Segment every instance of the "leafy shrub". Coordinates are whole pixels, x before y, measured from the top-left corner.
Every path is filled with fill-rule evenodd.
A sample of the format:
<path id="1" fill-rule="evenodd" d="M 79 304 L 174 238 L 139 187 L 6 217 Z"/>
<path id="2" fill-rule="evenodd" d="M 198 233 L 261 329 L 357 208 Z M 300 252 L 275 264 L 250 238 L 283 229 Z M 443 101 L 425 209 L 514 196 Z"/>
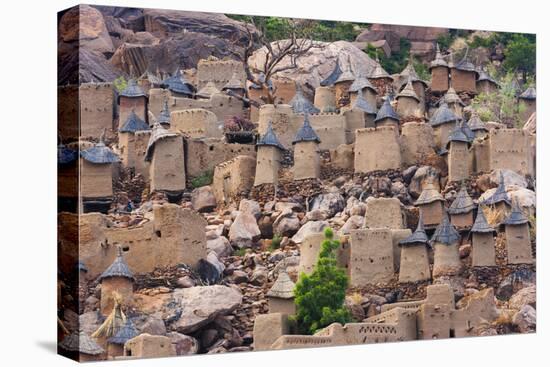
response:
<path id="1" fill-rule="evenodd" d="M 272 239 L 270 247 L 270 251 L 271 250 L 279 249 L 282 241 L 282 236 L 278 235 L 280 234 L 275 234 Z"/>
<path id="2" fill-rule="evenodd" d="M 192 179 L 191 180 L 191 184 L 193 188 L 197 188 L 211 184 L 213 180 L 213 170 L 209 170 L 204 172 L 200 175 Z"/>
<path id="3" fill-rule="evenodd" d="M 123 76 L 120 76 L 114 80 L 113 83 L 116 89 L 119 93 L 123 91 L 127 86 L 127 82 Z"/>
<path id="4" fill-rule="evenodd" d="M 295 288 L 296 315 L 292 318 L 296 321 L 299 332 L 307 334 L 313 334 L 318 330 L 335 322 L 344 323 L 351 321 L 351 315 L 344 305 L 346 291 L 348 284 L 348 278 L 344 270 L 338 267 L 335 252 L 341 243 L 333 238 L 333 230 L 327 227 L 324 232 L 325 236 L 314 271 L 309 276 L 302 272 Z"/>

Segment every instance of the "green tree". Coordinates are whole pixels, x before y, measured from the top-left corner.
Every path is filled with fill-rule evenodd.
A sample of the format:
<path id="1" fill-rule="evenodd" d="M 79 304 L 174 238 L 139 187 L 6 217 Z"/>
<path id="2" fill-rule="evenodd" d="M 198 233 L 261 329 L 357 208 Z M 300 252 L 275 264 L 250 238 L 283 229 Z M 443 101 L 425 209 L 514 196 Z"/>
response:
<path id="1" fill-rule="evenodd" d="M 515 70 L 522 73 L 523 80 L 527 80 L 527 76 L 535 73 L 536 63 L 536 42 L 525 35 L 519 34 L 514 34 L 506 46 L 504 52 L 505 59 L 503 65 L 506 70 Z"/>
<path id="2" fill-rule="evenodd" d="M 326 228 L 324 233 L 325 238 L 321 244 L 321 248 L 316 266 L 313 272 L 309 276 L 302 272 L 295 288 L 295 296 L 296 312 L 295 319 L 299 332 L 307 334 L 313 334 L 318 330 L 335 322 L 343 324 L 351 320 L 351 315 L 344 305 L 346 291 L 348 284 L 348 278 L 344 270 L 337 265 L 336 250 L 340 245 L 339 241 L 334 239 L 333 229 Z"/>

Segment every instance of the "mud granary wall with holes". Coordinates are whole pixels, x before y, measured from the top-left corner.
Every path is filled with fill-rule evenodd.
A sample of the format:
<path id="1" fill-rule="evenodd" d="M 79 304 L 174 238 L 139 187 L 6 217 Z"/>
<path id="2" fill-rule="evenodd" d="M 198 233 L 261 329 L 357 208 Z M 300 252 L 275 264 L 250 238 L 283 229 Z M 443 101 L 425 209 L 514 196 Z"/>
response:
<path id="1" fill-rule="evenodd" d="M 97 213 L 81 214 L 79 220 L 76 214 L 60 213 L 60 224 L 74 230 L 60 233 L 59 244 L 61 253 L 65 256 L 75 256 L 73 264 L 82 261 L 87 267 L 89 276 L 93 278 L 99 275 L 114 262 L 117 252 L 117 245 L 120 245 L 125 253 L 125 259 L 133 273 L 145 273 L 153 271 L 155 267 L 172 266 L 183 263 L 195 267 L 200 259 L 206 258 L 206 239 L 204 229 L 207 223 L 201 215 L 194 211 L 173 204 L 154 205 L 152 217 L 133 227 L 123 228 L 116 228 L 107 216 Z M 70 261 L 62 261 L 61 264 L 70 264 Z M 74 229 L 80 232 L 75 237 Z M 74 221 L 78 221 L 78 226 L 74 225 Z M 73 269 L 62 269 L 69 272 Z"/>

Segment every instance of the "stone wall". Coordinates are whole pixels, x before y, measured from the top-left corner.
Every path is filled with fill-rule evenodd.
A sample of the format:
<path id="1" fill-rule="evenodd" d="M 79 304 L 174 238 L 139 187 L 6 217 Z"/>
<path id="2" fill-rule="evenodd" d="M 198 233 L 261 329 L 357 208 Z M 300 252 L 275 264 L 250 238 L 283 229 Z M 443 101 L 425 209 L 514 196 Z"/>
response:
<path id="1" fill-rule="evenodd" d="M 423 162 L 426 158 L 435 152 L 435 145 L 433 128 L 428 123 L 409 122 L 402 125 L 401 136 L 400 135 L 402 164 L 406 167 Z"/>
<path id="2" fill-rule="evenodd" d="M 471 71 L 459 70 L 455 68 L 452 68 L 450 73 L 451 77 L 451 86 L 455 89 L 457 93 L 464 92 L 475 93 L 477 92 L 476 85 L 476 73 Z"/>
<path id="3" fill-rule="evenodd" d="M 378 170 L 399 169 L 401 166 L 401 158 L 400 147 L 394 127 L 382 127 L 378 128 L 368 128 L 356 130 L 354 168 L 356 173 L 367 173 Z"/>
<path id="4" fill-rule="evenodd" d="M 197 90 L 201 89 L 209 82 L 213 82 L 218 90 L 221 90 L 224 85 L 231 79 L 235 73 L 237 77 L 244 84 L 246 80 L 246 76 L 242 62 L 234 60 L 209 60 L 201 59 L 197 65 Z"/>

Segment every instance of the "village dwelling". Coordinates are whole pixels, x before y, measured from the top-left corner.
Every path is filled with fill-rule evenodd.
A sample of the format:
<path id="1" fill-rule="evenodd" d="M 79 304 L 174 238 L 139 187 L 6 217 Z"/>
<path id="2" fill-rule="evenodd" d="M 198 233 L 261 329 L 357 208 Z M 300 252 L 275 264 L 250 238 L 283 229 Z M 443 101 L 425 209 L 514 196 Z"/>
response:
<path id="1" fill-rule="evenodd" d="M 350 104 L 350 98 L 349 89 L 355 79 L 355 77 L 351 70 L 351 63 L 349 63 L 349 56 L 348 61 L 349 66 L 347 70 L 342 73 L 334 83 L 335 99 L 337 108 L 341 108 Z"/>
<path id="2" fill-rule="evenodd" d="M 281 313 L 287 315 L 294 315 L 296 311 L 296 307 L 294 301 L 294 293 L 295 283 L 291 280 L 286 271 L 281 271 L 273 285 L 266 295 L 268 299 L 269 307 L 269 313 Z"/>
<path id="3" fill-rule="evenodd" d="M 124 354 L 124 344 L 129 340 L 139 335 L 139 333 L 129 317 L 127 317 L 125 322 L 119 330 L 111 337 L 107 341 L 107 354 L 108 358 L 113 358 L 125 355 Z"/>
<path id="4" fill-rule="evenodd" d="M 455 199 L 452 203 L 448 209 L 451 219 L 451 223 L 460 231 L 465 230 L 469 230 L 474 223 L 473 210 L 475 209 L 475 205 L 472 199 L 468 193 L 465 186 L 463 186 L 458 193 Z"/>
<path id="5" fill-rule="evenodd" d="M 124 358 L 154 358 L 176 356 L 175 348 L 171 341 L 168 337 L 160 335 L 151 335 L 147 333 L 143 333 L 127 341 L 124 346 Z"/>
<path id="6" fill-rule="evenodd" d="M 173 76 L 169 77 L 162 81 L 161 87 L 167 89 L 170 93 L 172 97 L 193 98 L 196 90 L 192 83 L 188 81 L 178 68 Z"/>
<path id="7" fill-rule="evenodd" d="M 463 109 L 465 105 L 461 98 L 458 95 L 453 87 L 451 86 L 445 94 L 443 98 L 443 100 L 451 110 L 457 117 L 462 118 L 463 113 Z"/>
<path id="8" fill-rule="evenodd" d="M 118 129 L 122 128 L 122 126 L 128 119 L 129 115 L 133 112 L 143 121 L 147 121 L 148 97 L 146 93 L 139 87 L 134 79 L 130 79 L 125 89 L 119 93 L 117 101 L 119 106 L 119 124 Z"/>
<path id="9" fill-rule="evenodd" d="M 486 219 L 483 209 L 479 206 L 478 206 L 476 219 L 474 224 L 471 229 L 470 233 L 472 246 L 472 266 L 478 267 L 481 266 L 495 266 L 495 241 L 494 237 L 496 232 L 494 228 L 489 225 Z"/>
<path id="10" fill-rule="evenodd" d="M 179 200 L 186 186 L 184 151 L 183 140 L 182 136 L 178 134 L 165 129 L 157 121 L 153 126 L 151 134 L 146 150 L 145 161 L 150 162 L 149 168 L 150 186 L 151 192 L 162 192 L 166 194 L 170 202 L 175 202 Z"/>
<path id="11" fill-rule="evenodd" d="M 431 279 L 430 267 L 428 253 L 428 244 L 429 240 L 425 231 L 423 221 L 422 214 L 420 214 L 418 224 L 416 230 L 412 235 L 398 242 L 401 249 L 399 272 L 399 283 L 412 282 L 416 282 Z"/>
<path id="12" fill-rule="evenodd" d="M 476 85 L 476 81 L 478 76 L 475 66 L 469 61 L 468 56 L 468 49 L 463 58 L 458 62 L 451 65 L 450 69 L 451 81 L 450 83 L 456 91 L 460 93 L 465 92 L 473 94 L 477 93 Z"/>
<path id="13" fill-rule="evenodd" d="M 98 279 L 101 283 L 100 309 L 102 314 L 106 316 L 112 312 L 114 306 L 118 301 L 114 298 L 120 296 L 120 305 L 128 305 L 132 302 L 133 296 L 133 286 L 135 279 L 125 260 L 124 259 L 121 246 L 118 246 L 117 251 L 118 251 L 117 256 L 112 264 L 100 275 Z"/>
<path id="14" fill-rule="evenodd" d="M 295 95 L 289 103 L 291 107 L 295 114 L 306 114 L 304 113 L 312 114 L 316 114 L 321 111 L 303 95 L 302 89 L 297 87 Z"/>
<path id="15" fill-rule="evenodd" d="M 536 92 L 535 88 L 531 86 L 524 91 L 518 98 L 519 102 L 520 102 L 520 106 L 523 106 L 524 111 L 522 111 L 521 117 L 522 121 L 526 121 L 536 110 Z"/>
<path id="16" fill-rule="evenodd" d="M 168 104 L 168 100 L 169 99 L 165 98 L 163 104 L 162 110 L 161 110 L 157 119 L 157 121 L 160 125 L 166 129 L 170 129 L 171 123 L 171 117 L 169 108 Z"/>
<path id="17" fill-rule="evenodd" d="M 150 130 L 149 125 L 136 114 L 134 110 L 132 110 L 126 121 L 119 130 L 119 148 L 122 166 L 128 168 L 135 168 L 136 164 L 136 158 L 135 153 L 136 149 L 135 144 L 135 133 L 139 131 L 145 131 Z"/>
<path id="18" fill-rule="evenodd" d="M 488 94 L 496 93 L 500 87 L 499 83 L 490 76 L 485 70 L 481 70 L 478 78 L 476 82 L 476 89 L 479 94 L 483 93 Z"/>
<path id="19" fill-rule="evenodd" d="M 501 221 L 508 215 L 511 204 L 505 186 L 503 177 L 502 172 L 500 174 L 499 183 L 494 193 L 481 202 L 481 204 L 490 208 L 490 210 L 496 211 L 499 223 Z"/>
<path id="20" fill-rule="evenodd" d="M 282 152 L 285 150 L 284 146 L 280 143 L 273 129 L 271 122 L 269 122 L 266 133 L 258 141 L 256 145 L 257 149 L 255 178 L 254 187 L 263 184 L 270 184 L 277 185 L 278 181 L 279 171 Z"/>
<path id="21" fill-rule="evenodd" d="M 371 74 L 367 77 L 371 83 L 376 86 L 378 95 L 384 95 L 388 94 L 391 90 L 393 79 L 382 67 L 377 57 L 376 61 L 376 65 L 374 69 Z"/>
<path id="22" fill-rule="evenodd" d="M 428 83 L 420 78 L 416 72 L 413 61 L 412 54 L 407 65 L 399 75 L 398 81 L 399 85 L 398 91 L 402 91 L 410 80 L 414 89 L 415 93 L 419 100 L 419 112 L 422 116 L 425 111 L 426 97 L 425 99 L 426 91 L 428 87 Z"/>
<path id="23" fill-rule="evenodd" d="M 485 122 L 483 122 L 477 113 L 473 112 L 470 117 L 470 118 L 467 123 L 468 126 L 471 131 L 473 131 L 475 138 L 483 138 L 487 136 L 488 131 L 489 131 Z"/>
<path id="24" fill-rule="evenodd" d="M 449 88 L 449 67 L 447 63 L 441 54 L 440 49 L 438 43 L 436 46 L 436 56 L 434 60 L 430 63 L 429 69 L 431 73 L 431 88 L 432 92 L 439 93 L 445 93 Z"/>
<path id="25" fill-rule="evenodd" d="M 416 93 L 412 83 L 412 78 L 410 77 L 404 88 L 398 94 L 396 98 L 397 102 L 397 113 L 399 116 L 408 117 L 417 116 L 421 115 L 420 108 L 421 102 L 419 98 Z"/>
<path id="26" fill-rule="evenodd" d="M 434 131 L 435 145 L 440 149 L 446 147 L 449 135 L 452 132 L 460 118 L 455 115 L 448 106 L 444 100 L 438 108 L 434 113 L 431 118 L 429 122 L 432 127 Z"/>
<path id="27" fill-rule="evenodd" d="M 420 215 L 422 216 L 424 224 L 429 228 L 432 228 L 440 224 L 443 218 L 444 204 L 444 199 L 440 192 L 436 188 L 434 182 L 427 182 L 420 195 L 414 204 L 414 205 L 419 207 Z"/>
<path id="28" fill-rule="evenodd" d="M 355 78 L 355 79 L 349 88 L 350 99 L 352 104 L 356 103 L 357 97 L 362 96 L 375 110 L 377 101 L 377 93 L 376 89 L 370 82 L 366 77 L 361 75 Z"/>
<path id="29" fill-rule="evenodd" d="M 456 230 L 449 220 L 447 213 L 444 213 L 442 222 L 436 229 L 430 241 L 434 249 L 433 277 L 458 274 L 462 267 L 459 255 L 459 249 L 460 235 Z"/>
<path id="30" fill-rule="evenodd" d="M 112 182 L 113 172 L 113 163 L 119 162 L 119 157 L 109 148 L 104 144 L 104 132 L 98 143 L 90 148 L 80 151 L 80 187 L 81 211 L 85 213 L 92 212 L 96 212 L 107 213 L 112 202 L 113 192 Z"/>
<path id="31" fill-rule="evenodd" d="M 391 103 L 391 98 L 387 94 L 382 105 L 378 111 L 375 119 L 374 120 L 375 125 L 377 128 L 383 126 L 394 127 L 398 135 L 399 132 L 399 125 L 400 117 L 395 111 Z"/>
<path id="32" fill-rule="evenodd" d="M 220 90 L 218 90 L 214 82 L 210 81 L 201 89 L 197 92 L 195 96 L 199 99 L 210 99 L 212 95 L 220 93 Z"/>
<path id="33" fill-rule="evenodd" d="M 447 161 L 448 167 L 448 181 L 461 181 L 467 179 L 470 174 L 470 151 L 469 153 L 470 140 L 466 135 L 461 125 L 457 123 L 454 129 L 448 137 L 446 147 L 448 151 L 448 157 Z"/>
<path id="34" fill-rule="evenodd" d="M 515 200 L 510 215 L 504 220 L 503 224 L 505 228 L 506 240 L 506 247 L 508 258 L 508 264 L 529 264 L 533 263 L 529 227 L 529 221 L 521 209 L 517 200 Z"/>
<path id="35" fill-rule="evenodd" d="M 354 100 L 351 105 L 351 111 L 362 111 L 364 118 L 364 126 L 361 127 L 374 128 L 375 126 L 375 121 L 377 114 L 376 107 L 376 102 L 371 103 L 366 99 L 362 93 L 358 93 Z"/>
<path id="36" fill-rule="evenodd" d="M 294 146 L 294 158 L 293 175 L 295 180 L 318 178 L 320 177 L 320 164 L 319 145 L 321 141 L 311 126 L 309 120 L 308 114 L 306 113 L 304 118 L 304 122 L 298 131 L 296 136 L 292 142 Z"/>
<path id="37" fill-rule="evenodd" d="M 83 331 L 78 332 L 76 331 L 67 336 L 59 343 L 59 347 L 62 351 L 62 354 L 71 359 L 81 362 L 97 361 L 102 360 L 105 352 L 94 340 Z"/>
<path id="38" fill-rule="evenodd" d="M 246 90 L 242 81 L 239 77 L 238 79 L 237 73 L 233 73 L 232 77 L 231 78 L 222 88 L 222 92 L 229 92 L 242 97 L 245 97 L 246 91 Z"/>

